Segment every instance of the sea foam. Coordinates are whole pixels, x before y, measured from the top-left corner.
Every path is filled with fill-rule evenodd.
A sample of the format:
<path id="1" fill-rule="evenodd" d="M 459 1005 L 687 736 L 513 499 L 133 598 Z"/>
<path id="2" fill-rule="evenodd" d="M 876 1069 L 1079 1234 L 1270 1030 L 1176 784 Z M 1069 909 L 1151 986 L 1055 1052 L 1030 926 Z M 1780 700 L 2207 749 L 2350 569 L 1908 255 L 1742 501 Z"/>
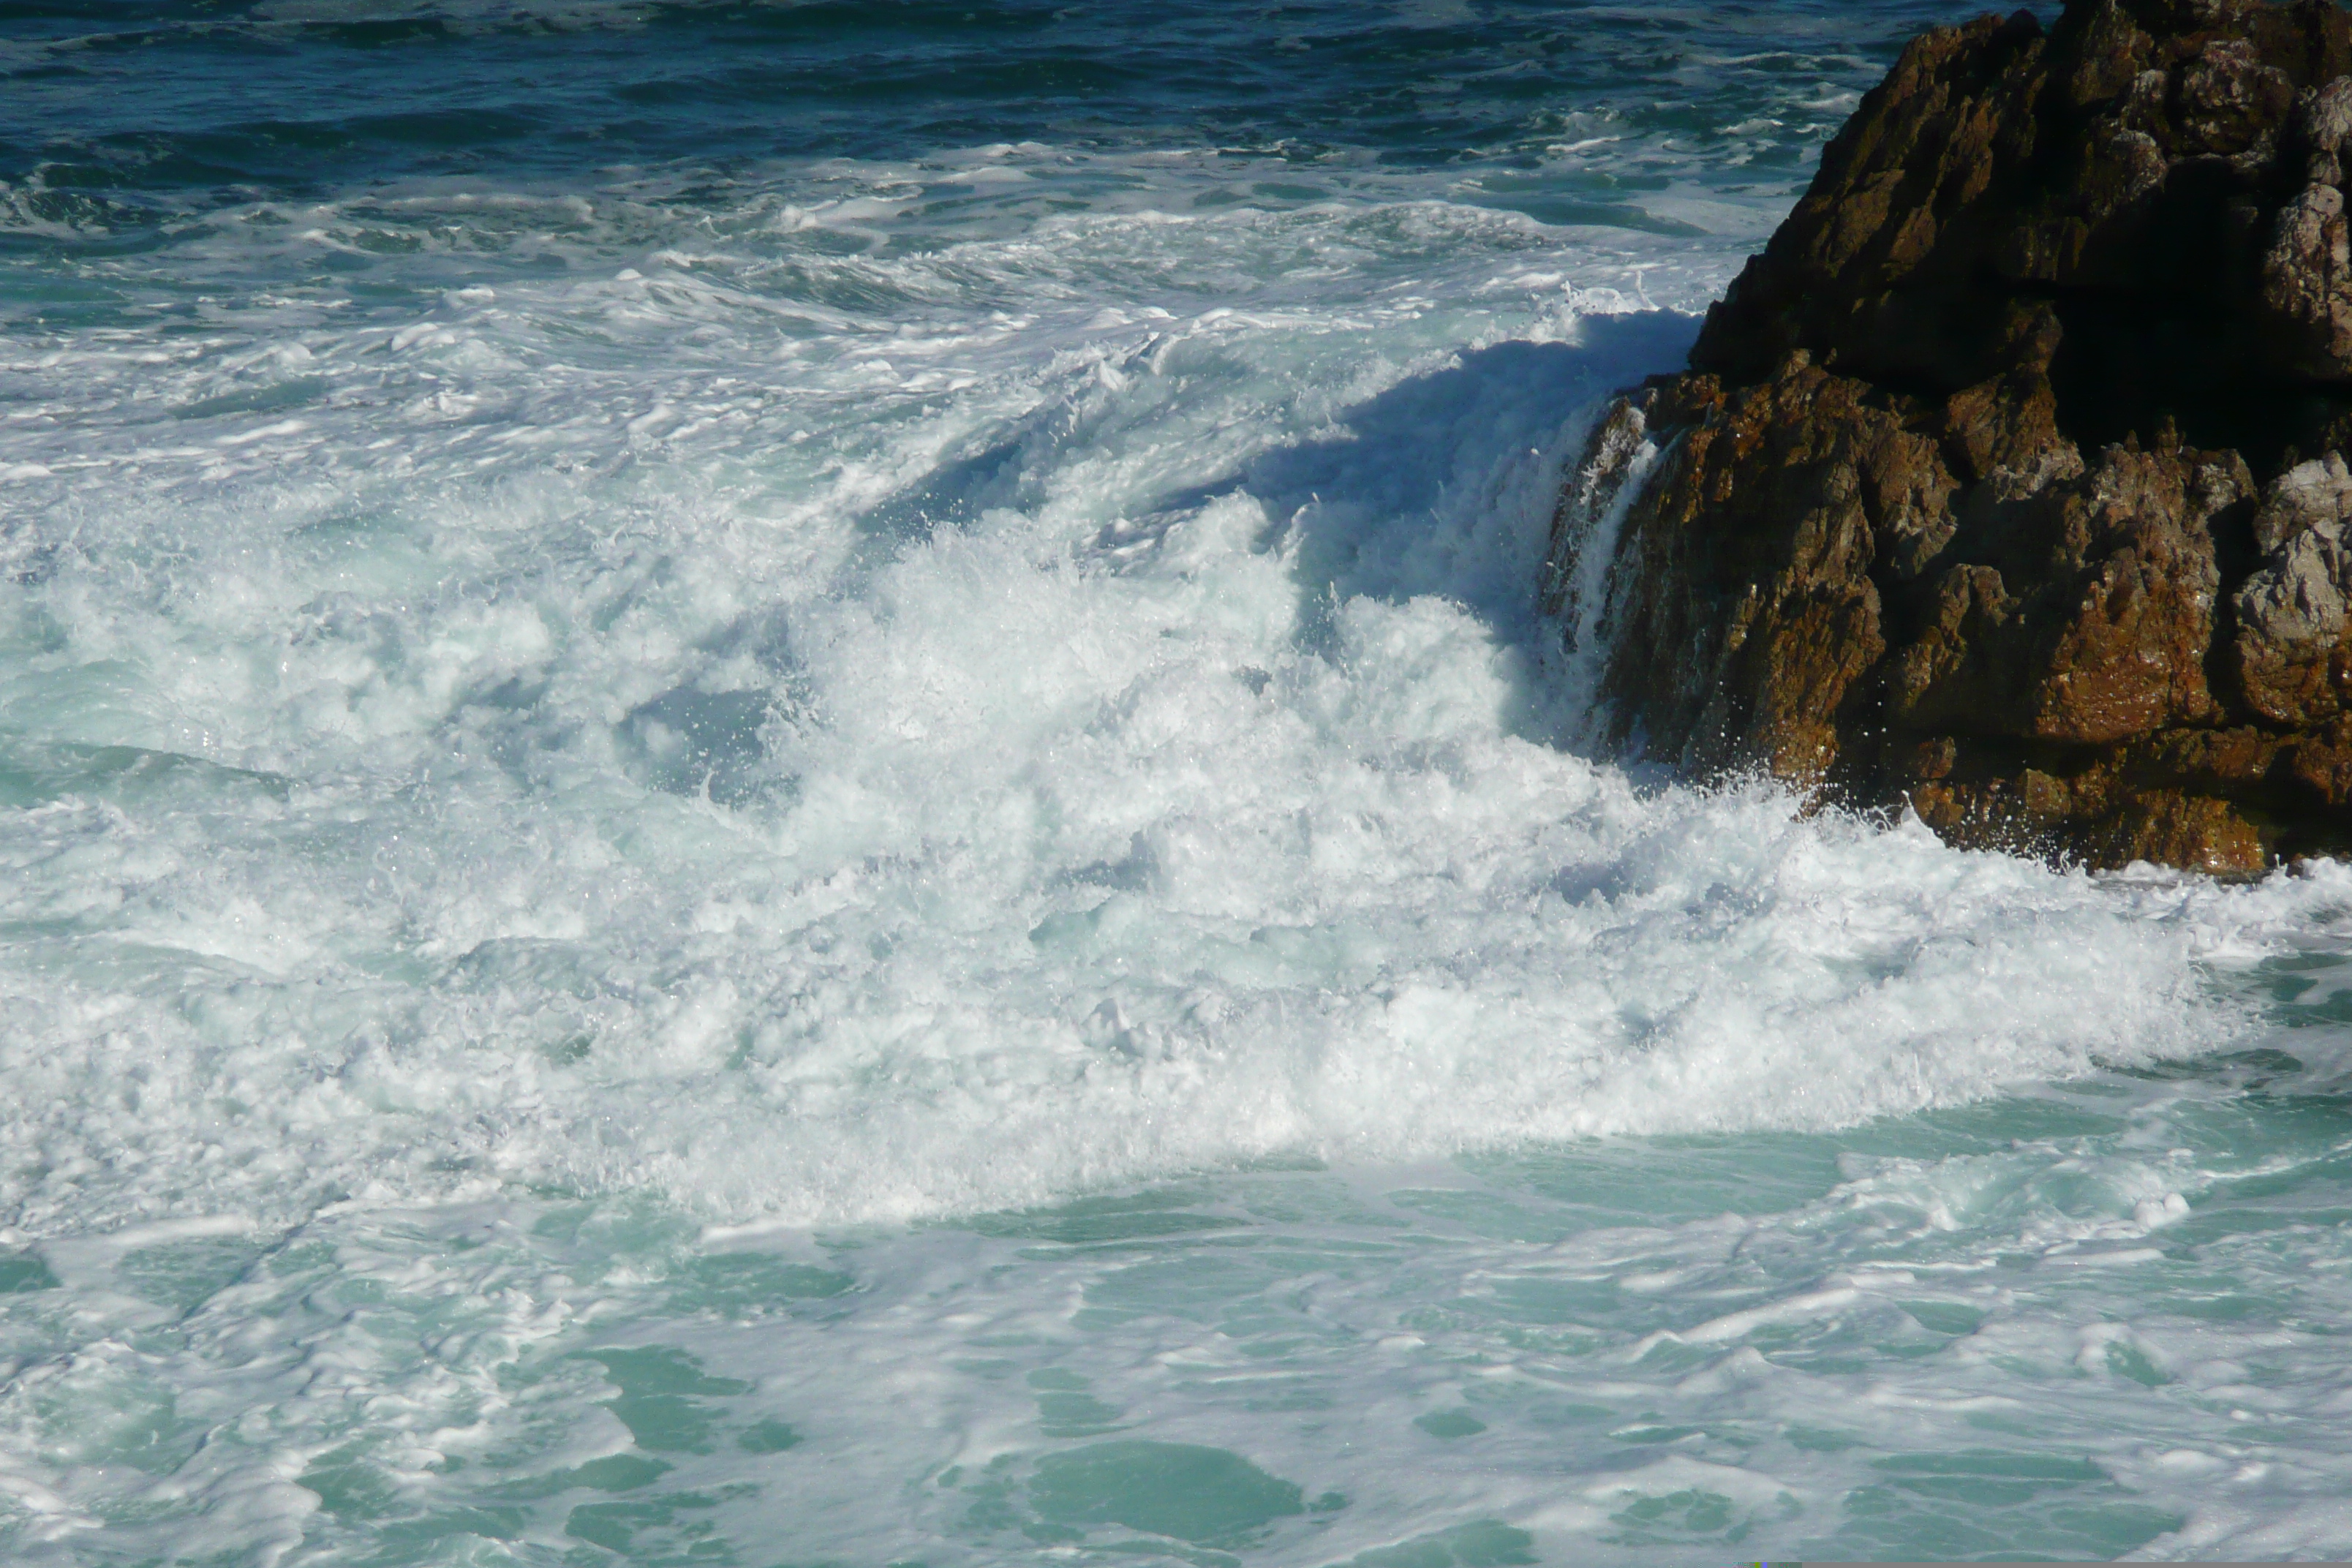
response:
<path id="1" fill-rule="evenodd" d="M 1424 204 L 1392 209 L 1064 220 L 905 260 L 655 255 L 601 281 L 514 281 L 446 294 L 416 321 L 181 347 L 152 363 L 102 343 L 76 349 L 82 420 L 121 425 L 123 443 L 76 468 L 67 436 L 16 437 L 50 467 L 59 502 L 20 531 L 5 715 L 18 740 L 13 914 L 30 937 L 8 1069 L 30 1089 L 5 1131 L 23 1171 L 78 1161 L 90 1181 L 20 1184 L 14 1200 L 51 1224 L 233 1203 L 292 1214 L 332 1193 L 440 1198 L 520 1181 L 659 1193 L 715 1215 L 832 1223 L 963 1211 L 1279 1153 L 1384 1161 L 1588 1134 L 1845 1125 L 2082 1069 L 2214 1047 L 2243 1026 L 2193 962 L 2229 897 L 2190 920 L 2082 876 L 1943 849 L 1916 827 L 1815 814 L 1762 784 L 1695 790 L 1576 750 L 1590 676 L 1532 603 L 1555 497 L 1606 393 L 1678 353 L 1693 319 L 1576 246 L 1531 279 L 1526 220 Z M 862 294 L 867 318 L 777 334 L 806 300 Z M 103 389 L 132 373 L 172 416 Z"/>
<path id="2" fill-rule="evenodd" d="M 260 37 L 283 111 L 409 77 L 428 98 L 470 79 L 404 63 L 566 50 L 557 100 L 621 116 L 579 146 L 496 144 L 494 179 L 464 166 L 475 104 L 352 127 L 294 179 L 269 124 L 68 145 L 3 194 L 0 540 L 0 1552 L 19 1562 L 1036 1561 L 1042 1552 L 1292 1565 L 2341 1552 L 2347 1479 L 2338 1153 L 2352 879 L 2330 865 L 2249 885 L 2053 870 L 1738 780 L 1703 788 L 1588 743 L 1601 582 L 1561 626 L 1536 597 L 1554 506 L 1609 392 L 1679 362 L 1703 309 L 1790 200 L 1810 153 L 1879 63 L 1790 48 L 1853 41 L 1853 6 L 1715 19 L 1591 8 L 1551 53 L 1488 58 L 1509 17 L 1286 9 L 1262 53 L 1288 79 L 1431 94 L 1402 157 L 1271 132 L 1236 146 L 1003 123 L 961 142 L 774 157 L 776 117 L 835 100 L 744 85 L 769 33 L 863 26 L 853 8 L 448 7 L 449 38 L 347 39 L 308 6 L 158 26 L 137 47 L 24 45 L 21 105 L 67 92 L 125 116 L 178 103 L 169 72 Z M 674 158 L 628 139 L 665 115 L 603 85 L 644 57 L 661 103 L 719 103 Z M 1483 163 L 1422 155 L 1498 122 L 1517 138 Z M 264 173 L 173 186 L 192 146 Z M 971 58 L 1063 46 L 1092 14 Z M 961 38 L 964 9 L 888 14 Z"/>

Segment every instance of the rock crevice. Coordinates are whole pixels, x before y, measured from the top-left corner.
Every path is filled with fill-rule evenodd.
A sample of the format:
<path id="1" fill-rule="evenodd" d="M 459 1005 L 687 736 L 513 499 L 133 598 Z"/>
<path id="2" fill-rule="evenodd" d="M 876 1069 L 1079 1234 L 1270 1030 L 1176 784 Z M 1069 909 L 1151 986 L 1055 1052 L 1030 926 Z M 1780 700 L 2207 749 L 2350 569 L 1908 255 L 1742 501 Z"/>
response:
<path id="1" fill-rule="evenodd" d="M 1607 492 L 1602 471 L 1639 447 L 1656 462 L 1611 546 L 1601 688 L 1617 732 L 1700 773 L 1758 765 L 1854 804 L 1909 803 L 1947 838 L 2112 864 L 2141 859 L 2237 873 L 2352 840 L 2352 239 L 2342 189 L 2352 153 L 2352 18 L 2330 0 L 2074 0 L 2048 31 L 2026 12 L 1920 37 L 1828 148 L 1811 192 L 1709 315 L 1684 374 L 1654 380 L 1610 412 L 1570 497 Z M 1564 503 L 1547 570 L 1556 601 L 1601 537 Z"/>

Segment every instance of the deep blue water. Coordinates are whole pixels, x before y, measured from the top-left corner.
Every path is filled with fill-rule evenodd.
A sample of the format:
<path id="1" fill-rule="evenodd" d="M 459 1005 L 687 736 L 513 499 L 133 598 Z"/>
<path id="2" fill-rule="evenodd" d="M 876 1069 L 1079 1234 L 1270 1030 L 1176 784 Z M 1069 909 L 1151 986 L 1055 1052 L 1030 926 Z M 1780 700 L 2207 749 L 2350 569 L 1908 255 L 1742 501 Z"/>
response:
<path id="1" fill-rule="evenodd" d="M 453 175 L 565 181 L 625 165 L 690 165 L 731 174 L 772 158 L 894 158 L 995 141 L 1043 140 L 1099 151 L 1204 146 L 1310 165 L 1335 153 L 1406 168 L 1543 171 L 1546 147 L 1580 124 L 1610 123 L 1612 133 L 1786 178 L 1843 109 L 1828 96 L 1867 81 L 1914 30 L 1970 12 L 1948 4 L 1264 5 L 860 4 L 292 5 L 14 5 L 0 13 L 11 56 L 0 174 L 66 191 L 209 193 L 213 199 L 330 193 L 361 181 Z M 1600 200 L 1640 178 L 1596 172 L 1566 185 Z"/>

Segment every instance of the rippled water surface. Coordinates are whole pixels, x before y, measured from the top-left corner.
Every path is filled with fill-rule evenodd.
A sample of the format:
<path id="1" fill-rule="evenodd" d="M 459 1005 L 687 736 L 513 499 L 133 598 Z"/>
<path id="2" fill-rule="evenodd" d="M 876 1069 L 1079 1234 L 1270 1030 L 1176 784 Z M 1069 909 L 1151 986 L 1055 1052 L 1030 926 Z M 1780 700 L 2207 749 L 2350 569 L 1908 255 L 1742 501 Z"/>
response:
<path id="1" fill-rule="evenodd" d="M 1915 825 L 1811 815 L 1763 787 L 1698 792 L 1589 748 L 1587 673 L 1532 602 L 1560 479 L 1605 392 L 1679 363 L 1704 308 L 1796 197 L 1821 144 L 1937 4 L 1396 5 L 55 4 L 0 11 L 0 1556 L 25 1564 L 1183 1563 L 1399 1568 L 1812 1558 L 2272 1558 L 2352 1553 L 2352 872 L 2326 864 L 2252 885 L 2074 874 L 1942 847 Z"/>

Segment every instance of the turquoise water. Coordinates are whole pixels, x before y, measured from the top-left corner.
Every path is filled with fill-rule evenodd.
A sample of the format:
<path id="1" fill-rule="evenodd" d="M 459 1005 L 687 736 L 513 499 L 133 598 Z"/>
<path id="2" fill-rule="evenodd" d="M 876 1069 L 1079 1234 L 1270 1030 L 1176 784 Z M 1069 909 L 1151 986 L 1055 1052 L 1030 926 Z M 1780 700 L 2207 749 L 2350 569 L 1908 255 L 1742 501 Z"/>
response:
<path id="1" fill-rule="evenodd" d="M 1935 5 L 1097 6 L 301 3 L 0 5 L 0 1557 L 30 1564 L 1229 1563 L 1390 1568 L 1823 1558 L 2286 1558 L 2352 1552 L 2346 1075 L 2352 1062 L 2352 872 L 2329 864 L 2231 887 L 2145 871 L 2098 878 L 1944 848 L 1916 824 L 1808 814 L 1767 787 L 1696 791 L 1589 747 L 1590 692 L 1531 594 L 1563 475 L 1607 392 L 1680 362 L 1703 309 L 1795 198 L 1821 143 Z"/>

